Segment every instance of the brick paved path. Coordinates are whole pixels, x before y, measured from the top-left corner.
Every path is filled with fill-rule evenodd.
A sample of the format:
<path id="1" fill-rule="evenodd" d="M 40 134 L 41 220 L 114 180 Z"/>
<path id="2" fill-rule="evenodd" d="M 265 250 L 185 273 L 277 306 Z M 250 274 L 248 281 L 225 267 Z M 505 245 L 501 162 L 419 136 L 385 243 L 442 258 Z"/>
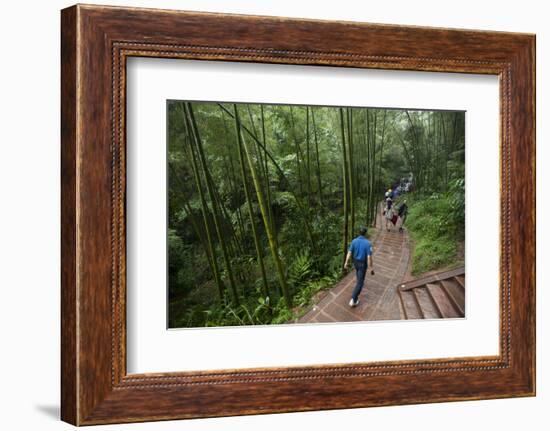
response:
<path id="1" fill-rule="evenodd" d="M 409 237 L 406 231 L 399 233 L 398 228 L 392 225 L 392 229 L 388 233 L 383 227 L 381 214 L 377 221 L 377 228 L 374 234 L 373 256 L 375 275 L 370 275 L 370 267 L 365 279 L 365 283 L 359 298 L 361 303 L 353 309 L 348 305 L 355 282 L 355 270 L 350 271 L 338 284 L 326 292 L 319 302 L 315 305 L 299 319 L 297 323 L 340 322 L 374 320 L 397 320 L 402 318 L 398 302 L 397 285 L 405 279 L 409 262 Z"/>

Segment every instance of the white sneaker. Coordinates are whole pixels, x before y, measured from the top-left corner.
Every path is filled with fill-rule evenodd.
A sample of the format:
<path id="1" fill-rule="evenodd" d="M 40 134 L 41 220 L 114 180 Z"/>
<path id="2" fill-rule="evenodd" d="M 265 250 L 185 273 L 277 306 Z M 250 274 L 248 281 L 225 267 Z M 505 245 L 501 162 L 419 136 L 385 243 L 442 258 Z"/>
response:
<path id="1" fill-rule="evenodd" d="M 349 304 L 350 307 L 356 307 L 359 303 L 359 299 L 356 299 L 358 300 L 354 302 L 353 298 L 351 298 Z"/>

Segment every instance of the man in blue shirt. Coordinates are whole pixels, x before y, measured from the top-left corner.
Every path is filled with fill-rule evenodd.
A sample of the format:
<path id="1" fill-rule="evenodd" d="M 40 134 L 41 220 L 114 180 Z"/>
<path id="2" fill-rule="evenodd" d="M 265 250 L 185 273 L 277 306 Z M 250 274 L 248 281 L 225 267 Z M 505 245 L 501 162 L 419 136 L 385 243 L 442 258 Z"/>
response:
<path id="1" fill-rule="evenodd" d="M 361 227 L 358 236 L 352 240 L 346 258 L 343 268 L 347 268 L 352 257 L 356 272 L 356 285 L 353 291 L 351 300 L 348 304 L 352 307 L 356 307 L 359 303 L 359 295 L 363 287 L 366 273 L 368 266 L 373 267 L 372 252 L 372 246 L 370 242 L 366 237 L 367 230 L 366 227 Z M 371 270 L 371 275 L 374 275 L 374 269 Z"/>

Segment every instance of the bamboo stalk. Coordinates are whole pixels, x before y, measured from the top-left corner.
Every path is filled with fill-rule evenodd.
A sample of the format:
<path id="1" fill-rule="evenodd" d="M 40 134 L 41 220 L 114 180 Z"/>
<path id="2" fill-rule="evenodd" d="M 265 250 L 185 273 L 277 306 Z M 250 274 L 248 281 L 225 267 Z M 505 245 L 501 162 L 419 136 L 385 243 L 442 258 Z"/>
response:
<path id="1" fill-rule="evenodd" d="M 247 179 L 240 134 L 240 129 L 238 119 L 235 122 L 235 127 L 237 140 L 241 177 L 245 194 L 249 215 L 257 258 L 258 263 L 260 267 L 262 279 L 262 289 L 264 297 L 269 297 L 269 291 L 267 277 L 264 262 L 255 220 L 251 197 Z"/>
<path id="2" fill-rule="evenodd" d="M 191 103 L 187 102 L 186 104 L 187 112 L 189 117 L 192 134 L 198 151 L 200 163 L 205 174 L 207 189 L 213 209 L 214 223 L 220 245 L 222 250 L 222 254 L 229 281 L 234 303 L 239 304 L 239 299 L 235 279 L 224 236 L 221 227 L 221 223 L 218 204 L 215 196 L 214 185 L 211 177 L 209 173 L 205 155 L 200 136 L 194 115 Z"/>
<path id="3" fill-rule="evenodd" d="M 260 105 L 261 122 L 262 134 L 262 139 L 264 154 L 264 161 L 263 168 L 265 180 L 266 188 L 266 192 L 268 211 L 269 218 L 272 229 L 276 232 L 275 228 L 275 224 L 272 207 L 271 189 L 270 182 L 269 169 L 267 151 L 267 141 L 265 125 L 265 121 L 264 110 L 263 105 Z M 278 247 L 278 238 L 275 234 L 275 240 Z"/>
<path id="4" fill-rule="evenodd" d="M 213 274 L 218 291 L 220 301 L 223 301 L 224 293 L 224 286 L 220 276 L 219 269 L 215 252 L 215 248 L 213 242 L 213 236 L 208 218 L 209 212 L 201 182 L 200 175 L 197 164 L 195 152 L 192 143 L 189 120 L 184 108 L 184 123 L 186 131 L 186 135 L 188 138 L 188 152 L 191 163 L 195 184 L 198 191 L 201 204 L 201 210 L 208 243 L 209 253 L 212 259 L 212 265 L 214 269 L 214 273 Z"/>
<path id="5" fill-rule="evenodd" d="M 240 129 L 240 123 L 238 110 L 236 104 L 234 104 L 234 111 L 237 124 L 238 136 L 239 144 L 244 151 L 252 177 L 265 229 L 267 234 L 271 252 L 276 267 L 280 285 L 286 304 L 290 309 L 292 306 L 292 301 L 287 284 L 283 267 L 274 238 L 274 234 L 269 223 L 265 201 L 261 188 L 255 165 L 251 157 L 251 155 Z"/>
<path id="6" fill-rule="evenodd" d="M 312 119 L 312 123 L 314 135 L 315 148 L 316 160 L 316 171 L 318 190 L 318 194 L 319 206 L 323 206 L 322 190 L 321 171 L 320 167 L 319 148 L 317 129 L 315 119 L 314 110 L 313 107 L 311 111 Z"/>
<path id="7" fill-rule="evenodd" d="M 199 223 L 194 214 L 188 202 L 184 200 L 183 203 L 183 209 L 186 215 L 189 219 L 194 230 L 204 251 L 211 269 L 212 273 L 214 273 L 215 268 L 212 261 L 212 255 L 211 257 L 207 241 L 204 235 L 199 226 Z M 181 190 L 184 190 L 184 184 L 181 178 L 180 178 L 172 164 L 168 163 L 169 170 L 174 178 L 181 188 Z"/>
<path id="8" fill-rule="evenodd" d="M 308 201 L 311 206 L 312 199 L 311 201 L 311 193 L 312 189 L 311 184 L 311 172 L 310 149 L 310 128 L 309 111 L 309 107 L 306 106 L 306 160 L 307 182 Z"/>
<path id="9" fill-rule="evenodd" d="M 315 241 L 309 220 L 309 215 L 300 198 L 292 188 L 288 189 L 294 199 L 297 206 L 306 230 L 306 232 L 309 241 L 313 249 L 315 249 Z M 259 145 L 263 148 L 270 161 L 286 184 L 291 185 L 290 181 L 288 180 L 284 171 L 277 162 L 275 158 L 253 133 L 240 122 L 240 129 L 243 131 Z M 235 115 L 225 108 L 222 104 L 218 104 L 233 120 Z"/>
<path id="10" fill-rule="evenodd" d="M 344 215 L 343 238 L 343 259 L 342 263 L 344 264 L 347 252 L 348 246 L 348 216 L 349 218 L 348 210 L 348 170 L 347 157 L 346 144 L 344 124 L 344 119 L 343 108 L 339 108 L 340 119 L 341 135 L 342 144 L 343 160 L 343 209 Z M 344 268 L 344 265 L 341 266 Z"/>
<path id="11" fill-rule="evenodd" d="M 349 186 L 349 203 L 350 209 L 351 225 L 350 234 L 351 236 L 355 234 L 355 198 L 356 200 L 355 191 L 355 179 L 354 158 L 353 151 L 354 153 L 353 136 L 353 112 L 351 108 L 347 108 L 348 126 L 348 145 L 349 149 L 348 154 L 348 164 Z M 348 242 L 349 240 L 352 238 L 348 238 Z"/>

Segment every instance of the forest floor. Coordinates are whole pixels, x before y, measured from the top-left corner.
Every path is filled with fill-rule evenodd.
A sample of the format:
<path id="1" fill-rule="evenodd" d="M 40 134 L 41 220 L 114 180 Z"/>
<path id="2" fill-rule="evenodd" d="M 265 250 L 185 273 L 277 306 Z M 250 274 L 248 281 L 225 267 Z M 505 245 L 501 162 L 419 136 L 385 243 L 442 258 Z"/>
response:
<path id="1" fill-rule="evenodd" d="M 359 305 L 353 308 L 348 305 L 355 285 L 355 270 L 350 271 L 338 284 L 326 291 L 306 313 L 298 319 L 296 323 L 320 323 L 381 320 L 403 320 L 398 301 L 397 285 L 410 278 L 410 261 L 411 253 L 409 236 L 406 229 L 400 233 L 398 229 L 399 223 L 388 232 L 385 228 L 385 221 L 380 211 L 377 219 L 376 228 L 372 229 L 373 248 L 374 276 L 369 273 L 372 268 L 368 269 L 363 289 L 359 297 Z"/>

